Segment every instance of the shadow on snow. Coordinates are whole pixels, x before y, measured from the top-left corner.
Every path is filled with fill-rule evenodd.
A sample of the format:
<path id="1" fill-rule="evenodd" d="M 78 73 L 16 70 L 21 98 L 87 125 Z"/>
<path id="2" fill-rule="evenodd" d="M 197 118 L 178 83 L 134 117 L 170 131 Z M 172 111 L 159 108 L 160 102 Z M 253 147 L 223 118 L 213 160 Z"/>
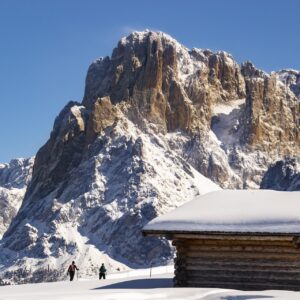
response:
<path id="1" fill-rule="evenodd" d="M 225 300 L 247 300 L 254 299 L 271 298 L 275 298 L 272 296 L 256 295 L 237 295 L 235 296 L 229 296 L 223 297 L 220 299 Z"/>
<path id="2" fill-rule="evenodd" d="M 171 278 L 159 278 L 155 279 L 138 279 L 125 281 L 95 288 L 94 290 L 105 289 L 142 289 L 163 288 L 169 288 L 173 287 L 173 282 Z"/>

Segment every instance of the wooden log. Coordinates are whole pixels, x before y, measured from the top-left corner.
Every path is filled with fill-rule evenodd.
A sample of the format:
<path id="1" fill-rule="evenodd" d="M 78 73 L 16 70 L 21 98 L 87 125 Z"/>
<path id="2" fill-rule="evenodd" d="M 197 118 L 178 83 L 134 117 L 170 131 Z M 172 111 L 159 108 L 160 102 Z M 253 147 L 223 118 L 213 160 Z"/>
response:
<path id="1" fill-rule="evenodd" d="M 191 281 L 185 282 L 184 288 L 185 287 L 197 287 L 218 288 L 234 289 L 252 291 L 271 289 L 276 290 L 291 290 L 298 291 L 300 290 L 300 286 L 298 285 L 286 284 L 277 284 L 271 283 L 267 284 L 263 283 L 250 283 L 252 282 L 244 283 L 233 283 L 218 281 L 220 282 L 212 282 L 208 280 L 204 281 Z"/>
<path id="2" fill-rule="evenodd" d="M 206 262 L 208 263 L 198 264 L 190 264 L 186 263 L 178 265 L 187 269 L 196 269 L 194 270 L 201 269 L 208 269 L 221 270 L 226 269 L 231 270 L 235 269 L 242 270 L 247 270 L 251 269 L 260 270 L 275 270 L 282 271 L 280 270 L 295 271 L 300 270 L 300 266 L 298 264 L 297 266 L 293 265 L 263 265 L 252 263 L 254 264 L 226 264 L 211 262 Z"/>
<path id="3" fill-rule="evenodd" d="M 267 251 L 271 249 L 276 249 L 276 251 L 286 250 L 290 250 L 294 253 L 300 253 L 300 249 L 289 246 L 267 245 L 207 245 L 191 244 L 189 245 L 178 245 L 177 244 L 176 249 L 181 250 L 193 250 L 204 249 L 216 251 L 230 251 L 234 250 L 239 251 L 250 251 L 254 250 L 257 251 L 261 251 L 265 250 Z"/>
<path id="4" fill-rule="evenodd" d="M 254 283 L 275 284 L 300 285 L 300 279 L 295 277 L 278 277 L 272 276 L 268 277 L 260 276 L 251 276 L 250 273 L 248 277 L 246 274 L 232 274 L 228 273 L 224 274 L 216 274 L 214 275 L 209 273 L 209 274 L 204 273 L 202 274 L 188 272 L 185 277 L 187 282 L 193 281 L 197 281 L 199 282 L 208 280 L 212 282 L 220 282 L 243 283 Z M 176 276 L 180 279 L 180 275 Z"/>
<path id="5" fill-rule="evenodd" d="M 215 237 L 206 239 L 188 239 L 176 240 L 174 243 L 177 249 L 177 256 L 174 261 L 175 263 L 175 272 L 174 285 L 179 286 L 197 286 L 222 287 L 229 288 L 254 290 L 261 289 L 287 289 L 300 290 L 300 249 L 295 247 L 292 237 L 263 237 L 235 236 L 218 238 Z"/>
<path id="6" fill-rule="evenodd" d="M 180 265 L 180 269 L 181 268 L 183 268 L 188 271 L 191 270 L 207 271 L 210 270 L 218 272 L 227 271 L 233 271 L 237 270 L 245 272 L 251 271 L 270 272 L 276 272 L 280 273 L 285 272 L 296 273 L 300 273 L 300 266 L 296 267 L 292 267 L 287 265 L 283 266 L 262 266 L 258 264 L 252 265 L 238 265 L 234 264 L 228 265 L 216 264 L 212 262 L 213 263 L 201 264 L 203 265 L 195 264 L 188 264 Z M 179 269 L 179 267 L 176 267 L 176 269 Z"/>
<path id="7" fill-rule="evenodd" d="M 257 240 L 253 239 L 240 239 L 237 237 L 234 239 L 226 239 L 226 237 L 223 237 L 223 239 L 186 239 L 176 240 L 174 244 L 175 246 L 178 245 L 210 245 L 218 245 L 222 246 L 222 245 L 226 246 L 235 245 L 254 245 L 252 246 L 259 245 L 274 245 L 281 246 L 279 245 L 286 246 L 294 246 L 293 239 L 291 238 L 287 240 L 269 240 L 271 239 L 265 240 L 261 239 Z"/>
<path id="8" fill-rule="evenodd" d="M 277 267 L 283 266 L 283 267 L 288 265 L 290 266 L 294 266 L 296 267 L 300 265 L 300 261 L 298 260 L 292 261 L 294 260 L 284 260 L 280 259 L 278 260 L 262 258 L 243 258 L 243 260 L 242 261 L 240 257 L 230 258 L 223 257 L 216 259 L 215 257 L 211 260 L 206 257 L 194 258 L 188 257 L 184 257 L 186 258 L 181 258 L 181 262 L 187 264 L 200 264 L 210 263 L 228 265 L 232 264 L 239 265 L 250 265 L 257 264 L 263 266 L 279 266 Z"/>
<path id="9" fill-rule="evenodd" d="M 234 279 L 238 280 L 241 279 L 241 280 L 246 279 L 251 281 L 256 280 L 261 281 L 262 278 L 264 280 L 268 279 L 273 280 L 277 279 L 284 280 L 296 280 L 300 283 L 300 271 L 294 272 L 284 271 L 278 272 L 274 272 L 259 270 L 245 270 L 247 271 L 237 269 L 235 270 L 214 270 L 210 269 L 194 270 L 189 270 L 185 269 L 183 274 L 189 278 L 200 277 L 212 278 L 227 277 L 229 281 Z M 178 275 L 181 275 L 181 272 L 178 272 Z"/>
<path id="10" fill-rule="evenodd" d="M 272 259 L 276 259 L 280 260 L 282 259 L 289 260 L 300 261 L 300 253 L 286 253 L 268 252 L 264 253 L 260 252 L 253 252 L 233 251 L 229 252 L 199 251 L 181 251 L 183 250 L 179 251 L 180 255 L 179 257 L 192 258 L 204 258 L 211 259 L 230 258 L 234 258 L 238 257 L 242 260 L 244 258 Z"/>
<path id="11" fill-rule="evenodd" d="M 290 234 L 279 234 L 273 235 L 261 233 L 251 234 L 242 234 L 237 232 L 233 234 L 226 234 L 228 233 L 220 234 L 215 233 L 217 234 L 209 233 L 211 234 L 206 234 L 192 233 L 188 232 L 186 233 L 175 233 L 169 234 L 167 235 L 172 235 L 172 240 L 190 240 L 188 239 L 195 240 L 230 240 L 261 241 L 288 241 L 292 242 L 295 236 L 299 236 L 299 234 L 292 235 Z"/>
<path id="12" fill-rule="evenodd" d="M 196 251 L 203 252 L 201 251 L 223 252 L 258 252 L 267 253 L 265 252 L 272 253 L 287 253 L 296 254 L 300 255 L 300 249 L 297 249 L 293 247 L 281 246 L 218 246 L 196 245 L 189 245 L 187 246 L 177 246 L 177 251 L 192 252 Z"/>

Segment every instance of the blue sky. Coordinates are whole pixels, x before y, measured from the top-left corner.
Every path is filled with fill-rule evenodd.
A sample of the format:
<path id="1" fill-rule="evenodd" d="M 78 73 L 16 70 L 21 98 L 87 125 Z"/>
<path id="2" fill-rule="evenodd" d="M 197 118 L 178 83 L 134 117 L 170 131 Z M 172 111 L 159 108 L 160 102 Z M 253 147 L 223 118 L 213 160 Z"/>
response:
<path id="1" fill-rule="evenodd" d="M 109 55 L 119 39 L 133 30 L 153 29 L 167 32 L 188 47 L 209 48 L 213 50 L 225 50 L 231 53 L 237 61 L 251 60 L 256 66 L 267 71 L 289 68 L 300 69 L 300 58 L 299 19 L 300 1 L 296 0 L 221 0 L 217 1 L 187 0 L 182 1 L 170 0 L 125 0 L 104 1 L 88 0 L 0 0 L 0 120 L 0 162 L 8 162 L 11 158 L 32 156 L 46 141 L 50 134 L 55 117 L 69 100 L 81 101 L 83 94 L 85 77 L 88 66 L 96 57 Z"/>

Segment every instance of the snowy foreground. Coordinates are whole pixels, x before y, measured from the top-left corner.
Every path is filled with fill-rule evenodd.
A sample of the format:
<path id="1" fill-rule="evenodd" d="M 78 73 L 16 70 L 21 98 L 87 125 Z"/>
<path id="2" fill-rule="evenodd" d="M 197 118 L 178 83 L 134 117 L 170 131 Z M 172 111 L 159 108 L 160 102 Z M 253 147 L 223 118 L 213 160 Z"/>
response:
<path id="1" fill-rule="evenodd" d="M 27 300 L 70 300 L 95 300 L 117 300 L 170 299 L 199 300 L 197 299 L 214 300 L 227 300 L 268 299 L 300 299 L 300 292 L 284 291 L 254 291 L 250 292 L 233 290 L 201 288 L 172 288 L 172 273 L 157 274 L 154 269 L 154 275 L 150 278 L 148 269 L 148 275 L 133 276 L 139 274 L 147 274 L 144 272 L 136 272 L 111 275 L 106 281 L 78 279 L 73 282 L 66 281 L 62 282 L 32 284 L 12 286 L 4 286 L 0 287 L 0 300 L 14 300 L 18 299 Z"/>

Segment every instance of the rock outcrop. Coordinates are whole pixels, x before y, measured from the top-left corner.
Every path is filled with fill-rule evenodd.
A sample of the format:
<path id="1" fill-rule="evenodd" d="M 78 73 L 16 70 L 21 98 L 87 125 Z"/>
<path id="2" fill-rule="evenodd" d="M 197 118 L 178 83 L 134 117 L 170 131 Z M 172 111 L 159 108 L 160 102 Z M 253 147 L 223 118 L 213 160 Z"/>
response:
<path id="1" fill-rule="evenodd" d="M 286 158 L 286 159 L 278 161 L 274 164 L 269 167 L 262 180 L 261 185 L 261 189 L 270 189 L 284 191 L 300 191 L 300 162 L 299 158 Z"/>
<path id="2" fill-rule="evenodd" d="M 299 113 L 300 109 L 300 102 L 293 90 L 286 86 L 278 78 L 278 74 L 274 73 L 270 75 L 257 70 L 248 63 L 241 67 L 245 78 L 247 93 L 244 121 L 245 123 L 243 137 L 243 142 L 252 149 L 256 149 L 270 153 L 274 158 L 277 155 L 288 155 L 292 153 L 299 155 L 300 135 L 299 131 L 300 117 Z"/>

